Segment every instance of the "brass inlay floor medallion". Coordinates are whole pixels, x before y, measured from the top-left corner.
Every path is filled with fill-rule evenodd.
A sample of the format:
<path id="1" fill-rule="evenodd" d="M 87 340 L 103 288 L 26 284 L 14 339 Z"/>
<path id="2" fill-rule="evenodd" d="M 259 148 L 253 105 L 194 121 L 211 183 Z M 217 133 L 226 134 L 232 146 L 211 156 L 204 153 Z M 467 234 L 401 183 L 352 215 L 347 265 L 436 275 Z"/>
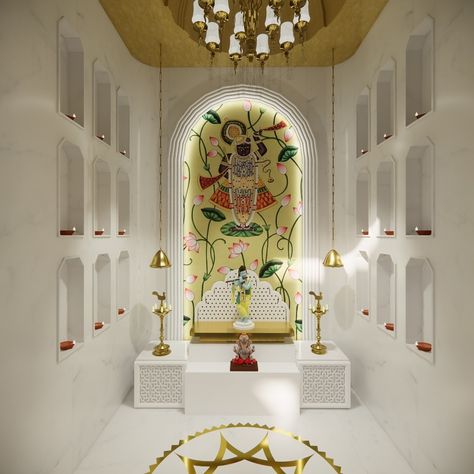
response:
<path id="1" fill-rule="evenodd" d="M 187 437 L 179 442 L 163 453 L 150 468 L 146 474 L 158 474 L 162 473 L 205 474 L 217 473 L 234 474 L 255 474 L 259 473 L 298 474 L 306 473 L 327 474 L 342 473 L 341 467 L 336 465 L 330 457 L 316 446 L 298 436 L 274 427 L 254 424 L 230 424 L 211 428 Z"/>

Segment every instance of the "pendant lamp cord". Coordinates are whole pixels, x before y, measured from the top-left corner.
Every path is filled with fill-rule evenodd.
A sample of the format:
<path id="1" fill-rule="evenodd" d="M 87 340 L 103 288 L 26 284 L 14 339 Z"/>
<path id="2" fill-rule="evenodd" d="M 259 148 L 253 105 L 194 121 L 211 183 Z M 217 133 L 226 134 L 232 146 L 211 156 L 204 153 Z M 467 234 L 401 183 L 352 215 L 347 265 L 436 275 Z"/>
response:
<path id="1" fill-rule="evenodd" d="M 159 243 L 161 249 L 162 247 L 162 46 L 160 42 L 160 49 L 159 72 Z"/>
<path id="2" fill-rule="evenodd" d="M 335 83 L 334 48 L 332 48 L 332 211 L 332 249 L 335 245 Z"/>

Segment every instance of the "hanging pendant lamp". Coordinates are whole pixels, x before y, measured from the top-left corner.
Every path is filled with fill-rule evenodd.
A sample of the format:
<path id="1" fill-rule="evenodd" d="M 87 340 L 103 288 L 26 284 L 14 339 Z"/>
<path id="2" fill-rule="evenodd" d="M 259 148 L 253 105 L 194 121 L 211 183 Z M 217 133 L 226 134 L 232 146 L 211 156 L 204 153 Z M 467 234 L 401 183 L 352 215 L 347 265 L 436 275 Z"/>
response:
<path id="1" fill-rule="evenodd" d="M 332 50 L 332 188 L 331 186 L 332 193 L 331 224 L 332 222 L 331 235 L 331 249 L 324 258 L 323 265 L 330 268 L 336 268 L 343 267 L 342 259 L 339 253 L 335 248 L 335 92 L 334 57 L 334 47 Z"/>
<path id="2" fill-rule="evenodd" d="M 172 266 L 166 254 L 162 248 L 162 56 L 161 43 L 160 45 L 160 54 L 159 77 L 159 244 L 160 248 L 155 254 L 150 264 L 150 268 L 167 268 Z"/>

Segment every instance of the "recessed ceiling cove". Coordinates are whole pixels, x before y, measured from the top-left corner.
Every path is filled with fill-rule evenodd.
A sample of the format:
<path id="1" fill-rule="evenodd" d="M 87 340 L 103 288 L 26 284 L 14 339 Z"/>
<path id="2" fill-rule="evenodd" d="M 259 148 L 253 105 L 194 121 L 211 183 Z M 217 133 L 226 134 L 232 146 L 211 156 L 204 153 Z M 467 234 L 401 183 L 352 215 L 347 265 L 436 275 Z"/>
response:
<path id="1" fill-rule="evenodd" d="M 159 44 L 163 45 L 163 66 L 168 67 L 207 67 L 210 63 L 210 56 L 204 45 L 200 45 L 192 24 L 193 0 L 99 0 L 110 19 L 130 52 L 140 62 L 153 66 L 159 66 Z M 335 47 L 335 63 L 341 63 L 353 55 L 386 4 L 388 0 L 311 0 L 310 6 L 311 22 L 305 36 L 305 43 L 296 45 L 291 53 L 289 65 L 293 67 L 329 66 L 331 62 L 331 49 Z M 216 54 L 212 63 L 216 66 L 231 67 L 225 41 L 222 46 L 222 52 Z M 282 54 L 272 54 L 266 65 L 271 67 L 286 66 L 286 57 Z M 229 21 L 222 36 L 228 39 L 233 25 Z"/>

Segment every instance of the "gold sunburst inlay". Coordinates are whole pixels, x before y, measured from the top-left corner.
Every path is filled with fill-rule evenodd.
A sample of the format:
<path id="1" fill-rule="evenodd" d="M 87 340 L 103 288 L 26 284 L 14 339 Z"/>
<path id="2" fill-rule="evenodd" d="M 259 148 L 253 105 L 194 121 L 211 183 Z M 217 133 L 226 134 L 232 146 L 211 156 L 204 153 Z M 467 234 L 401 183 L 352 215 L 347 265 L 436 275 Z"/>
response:
<path id="1" fill-rule="evenodd" d="M 218 426 L 203 430 L 182 440 L 163 453 L 150 468 L 146 474 L 156 474 L 160 472 L 159 467 L 173 454 L 179 457 L 187 474 L 197 474 L 197 469 L 208 468 L 204 471 L 200 470 L 203 474 L 211 474 L 219 472 L 219 468 L 243 462 L 248 462 L 270 468 L 269 472 L 280 474 L 285 474 L 287 468 L 294 468 L 294 474 L 302 474 L 306 465 L 314 455 L 320 456 L 331 470 L 337 473 L 342 474 L 342 468 L 335 464 L 334 460 L 316 446 L 296 435 L 274 427 L 249 423 L 245 424 L 238 423 Z M 178 451 L 182 446 L 202 436 L 232 428 L 249 428 L 265 430 L 266 432 L 257 444 L 248 450 L 243 450 L 236 447 L 234 443 L 230 443 L 221 431 L 220 435 L 220 441 L 218 449 L 212 459 L 199 459 L 181 454 Z M 278 460 L 272 451 L 269 437 L 270 433 L 279 434 L 294 440 L 309 448 L 312 453 L 295 459 Z M 232 456 L 225 457 L 229 452 Z M 260 452 L 264 457 L 257 456 Z"/>

